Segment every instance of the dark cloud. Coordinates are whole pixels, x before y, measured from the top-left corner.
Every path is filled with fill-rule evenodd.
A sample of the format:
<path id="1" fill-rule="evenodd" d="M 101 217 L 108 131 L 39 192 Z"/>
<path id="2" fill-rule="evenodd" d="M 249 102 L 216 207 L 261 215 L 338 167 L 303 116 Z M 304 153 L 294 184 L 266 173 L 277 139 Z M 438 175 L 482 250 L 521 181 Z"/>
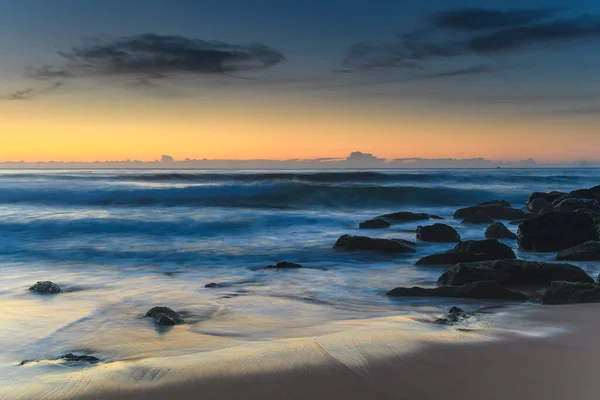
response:
<path id="1" fill-rule="evenodd" d="M 283 62 L 285 58 L 281 52 L 262 44 L 240 45 L 175 36 L 145 34 L 110 39 L 96 38 L 89 38 L 80 46 L 73 47 L 69 52 L 58 52 L 68 63 L 61 67 L 44 66 L 36 72 L 39 77 L 61 74 L 73 76 L 98 74 L 103 75 L 132 75 L 148 78 L 187 73 L 192 74 L 227 74 L 267 68 Z"/>
<path id="2" fill-rule="evenodd" d="M 511 10 L 488 10 L 476 8 L 461 8 L 459 9 L 446 11 L 435 13 L 426 18 L 426 22 L 433 28 L 448 30 L 467 31 L 474 31 L 506 28 L 527 25 L 555 17 L 562 10 L 557 8 L 549 9 L 533 9 Z"/>
<path id="3" fill-rule="evenodd" d="M 425 18 L 423 25 L 412 31 L 400 35 L 396 41 L 388 43 L 357 44 L 349 48 L 343 64 L 349 70 L 359 70 L 395 67 L 425 70 L 430 64 L 446 59 L 481 56 L 492 56 L 501 52 L 513 51 L 532 45 L 553 45 L 560 42 L 573 41 L 600 40 L 600 17 L 588 15 L 576 17 L 565 16 L 564 11 L 559 9 L 493 10 L 467 8 L 436 13 Z"/>
<path id="4" fill-rule="evenodd" d="M 30 89 L 20 90 L 2 97 L 3 99 L 18 100 L 30 99 L 41 93 L 52 91 L 71 79 L 101 77 L 115 78 L 115 82 L 121 78 L 127 79 L 121 86 L 139 89 L 152 89 L 156 92 L 169 92 L 166 87 L 169 78 L 184 75 L 211 75 L 236 76 L 233 74 L 269 68 L 285 61 L 284 55 L 279 51 L 260 43 L 244 45 L 233 44 L 216 41 L 210 41 L 173 35 L 142 34 L 133 36 L 125 36 L 113 38 L 95 37 L 85 39 L 82 44 L 67 51 L 58 52 L 65 62 L 61 65 L 45 65 L 41 67 L 27 69 L 26 76 L 38 80 L 61 79 L 61 83 L 55 87 L 38 90 Z"/>
<path id="5" fill-rule="evenodd" d="M 505 29 L 487 34 L 474 37 L 469 41 L 469 47 L 473 52 L 481 54 L 489 54 L 503 51 L 514 50 L 529 45 L 539 43 L 553 43 L 559 41 L 588 40 L 596 40 L 600 39 L 600 18 L 592 16 L 583 16 L 578 18 L 566 19 L 559 19 L 548 23 Z"/>

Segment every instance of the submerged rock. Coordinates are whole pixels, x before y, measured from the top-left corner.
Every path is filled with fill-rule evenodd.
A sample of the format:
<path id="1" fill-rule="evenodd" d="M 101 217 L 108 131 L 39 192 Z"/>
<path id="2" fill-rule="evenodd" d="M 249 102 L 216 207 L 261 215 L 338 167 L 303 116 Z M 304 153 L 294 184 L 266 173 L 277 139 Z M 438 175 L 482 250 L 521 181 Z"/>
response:
<path id="1" fill-rule="evenodd" d="M 157 324 L 170 326 L 172 325 L 181 324 L 185 322 L 182 316 L 173 310 L 168 307 L 154 307 L 145 314 L 146 317 L 151 317 Z"/>
<path id="2" fill-rule="evenodd" d="M 416 262 L 416 265 L 451 265 L 463 262 L 472 262 L 489 260 L 493 260 L 495 257 L 485 254 L 478 253 L 462 252 L 458 253 L 450 251 L 451 252 L 440 253 L 427 256 L 420 259 Z"/>
<path id="3" fill-rule="evenodd" d="M 558 253 L 555 260 L 589 261 L 600 261 L 600 244 L 596 241 L 588 241 L 573 247 L 564 250 Z"/>
<path id="4" fill-rule="evenodd" d="M 465 298 L 488 299 L 525 300 L 528 298 L 524 294 L 507 289 L 494 282 L 477 282 L 459 286 L 444 286 L 433 288 L 427 288 L 415 287 L 409 288 L 399 287 L 390 291 L 385 295 L 395 297 L 442 297 Z"/>
<path id="5" fill-rule="evenodd" d="M 435 323 L 440 324 L 448 324 L 460 322 L 472 317 L 476 314 L 473 312 L 466 312 L 462 309 L 456 306 L 452 306 L 449 310 L 446 315 L 446 317 L 435 320 Z"/>
<path id="6" fill-rule="evenodd" d="M 508 229 L 505 225 L 500 222 L 494 222 L 486 229 L 485 234 L 486 238 L 491 239 L 517 239 L 517 235 Z"/>
<path id="7" fill-rule="evenodd" d="M 360 223 L 359 225 L 359 229 L 377 229 L 386 228 L 391 226 L 391 223 L 381 218 L 373 218 L 375 219 L 368 220 Z"/>
<path id="8" fill-rule="evenodd" d="M 206 283 L 205 288 L 219 288 L 224 287 L 220 284 L 216 283 L 212 282 L 212 283 L 207 284 Z"/>
<path id="9" fill-rule="evenodd" d="M 552 283 L 545 293 L 542 302 L 547 305 L 571 304 L 588 303 L 600 303 L 600 284 L 596 283 L 578 283 L 559 281 L 557 281 Z"/>
<path id="10" fill-rule="evenodd" d="M 518 227 L 518 244 L 521 249 L 539 252 L 547 252 L 563 250 L 591 240 L 598 240 L 598 234 L 592 217 L 586 213 L 574 212 L 551 212 L 534 218 L 526 220 L 520 223 Z"/>
<path id="11" fill-rule="evenodd" d="M 416 230 L 416 236 L 417 240 L 432 242 L 455 242 L 460 241 L 460 236 L 456 230 L 452 227 L 445 224 L 437 223 L 432 225 L 426 226 L 418 226 Z"/>
<path id="12" fill-rule="evenodd" d="M 444 218 L 438 216 L 424 213 L 400 212 L 395 212 L 397 213 L 392 213 L 379 216 L 374 219 L 383 219 L 392 221 L 397 222 L 406 222 L 422 220 L 433 219 L 438 219 L 440 220 Z"/>
<path id="13" fill-rule="evenodd" d="M 468 215 L 461 221 L 461 223 L 466 224 L 487 224 L 495 222 L 492 218 L 483 211 L 481 210 L 480 210 L 475 213 L 476 214 Z"/>
<path id="14" fill-rule="evenodd" d="M 283 262 L 279 262 L 275 265 L 270 265 L 265 267 L 265 269 L 292 269 L 303 268 L 303 266 L 299 264 L 294 263 L 290 262 L 284 261 Z"/>
<path id="15" fill-rule="evenodd" d="M 389 239 L 371 238 L 362 236 L 346 235 L 342 235 L 333 246 L 334 249 L 343 250 L 352 250 L 377 251 L 387 253 L 412 253 L 416 250 L 409 246 L 414 243 L 400 239 Z"/>
<path id="16" fill-rule="evenodd" d="M 72 353 L 68 353 L 68 354 L 61 356 L 60 358 L 68 362 L 80 362 L 97 363 L 100 361 L 97 357 L 86 355 L 76 355 Z"/>
<path id="17" fill-rule="evenodd" d="M 29 288 L 30 291 L 32 291 L 43 294 L 53 294 L 60 293 L 61 291 L 60 287 L 56 284 L 50 281 L 39 281 Z"/>
<path id="18" fill-rule="evenodd" d="M 498 260 L 456 264 L 444 272 L 437 281 L 438 285 L 451 285 L 455 286 L 482 281 L 491 281 L 503 285 L 509 286 L 532 285 L 549 285 L 552 281 L 562 280 L 574 282 L 593 282 L 592 278 L 580 268 L 571 264 L 557 263 L 533 262 L 518 260 L 506 260 Z"/>

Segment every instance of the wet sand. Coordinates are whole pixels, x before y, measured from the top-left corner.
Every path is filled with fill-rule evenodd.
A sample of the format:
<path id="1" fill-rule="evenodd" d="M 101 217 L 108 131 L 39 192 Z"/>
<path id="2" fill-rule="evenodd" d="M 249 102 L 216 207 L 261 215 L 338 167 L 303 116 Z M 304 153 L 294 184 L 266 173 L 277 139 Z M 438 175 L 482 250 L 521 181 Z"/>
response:
<path id="1" fill-rule="evenodd" d="M 7 396 L 20 394 L 17 398 L 122 399 L 308 399 L 315 400 L 336 398 L 357 399 L 597 399 L 597 368 L 600 352 L 597 342 L 600 332 L 600 305 L 550 306 L 523 305 L 495 310 L 463 325 L 439 326 L 427 322 L 431 317 L 395 317 L 337 322 L 325 326 L 315 335 L 270 341 L 248 342 L 222 349 L 176 356 L 110 362 L 84 368 L 67 367 L 69 372 L 45 375 L 19 388 L 0 389 Z"/>

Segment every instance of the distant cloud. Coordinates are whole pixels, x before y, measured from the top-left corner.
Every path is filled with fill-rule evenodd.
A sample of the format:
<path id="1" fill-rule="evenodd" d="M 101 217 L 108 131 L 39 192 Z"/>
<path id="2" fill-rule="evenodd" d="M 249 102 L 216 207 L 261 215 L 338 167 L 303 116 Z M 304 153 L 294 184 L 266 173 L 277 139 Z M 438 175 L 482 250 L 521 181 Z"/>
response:
<path id="1" fill-rule="evenodd" d="M 0 95 L 0 100 L 30 100 L 40 95 L 47 94 L 56 90 L 64 86 L 64 83 L 60 82 L 55 82 L 50 86 L 38 89 L 33 89 L 31 88 L 19 90 L 4 95 Z"/>
<path id="2" fill-rule="evenodd" d="M 187 159 L 179 161 L 168 155 L 164 155 L 158 160 L 146 162 L 132 160 L 92 162 L 19 162 L 0 161 L 0 168 L 157 168 L 203 168 L 226 169 L 357 169 L 363 168 L 368 169 L 393 168 L 404 169 L 427 168 L 506 168 L 581 167 L 600 167 L 600 161 L 580 161 L 569 163 L 538 163 L 531 158 L 515 162 L 495 161 L 479 158 L 460 159 L 452 158 L 400 158 L 392 160 L 387 160 L 371 154 L 357 151 L 352 153 L 347 157 L 335 159 L 329 158 L 278 160 L 266 160 L 262 159 L 246 160 L 211 159 Z"/>
<path id="3" fill-rule="evenodd" d="M 386 43 L 359 43 L 350 47 L 343 62 L 344 67 L 348 70 L 358 71 L 368 69 L 396 67 L 413 70 L 423 70 L 444 59 L 453 59 L 461 57 L 489 57 L 502 52 L 514 51 L 536 44 L 552 45 L 560 42 L 573 41 L 600 40 L 600 16 L 584 15 L 573 17 L 564 15 L 564 10 L 556 9 L 490 10 L 475 8 L 463 8 L 435 13 L 426 17 L 422 25 L 414 30 L 400 35 L 396 40 Z M 442 72 L 438 77 L 455 76 L 452 72 L 446 74 Z"/>

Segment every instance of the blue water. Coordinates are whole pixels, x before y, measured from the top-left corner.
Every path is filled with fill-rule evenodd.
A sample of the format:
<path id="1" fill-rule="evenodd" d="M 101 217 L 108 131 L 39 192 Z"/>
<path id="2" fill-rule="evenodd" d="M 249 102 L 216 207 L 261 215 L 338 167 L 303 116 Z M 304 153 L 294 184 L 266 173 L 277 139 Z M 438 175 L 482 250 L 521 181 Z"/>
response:
<path id="1" fill-rule="evenodd" d="M 415 240 L 415 227 L 427 221 L 399 224 L 383 230 L 358 231 L 358 222 L 386 213 L 400 211 L 426 212 L 442 216 L 460 232 L 462 239 L 482 239 L 485 227 L 462 225 L 451 217 L 457 208 L 493 199 L 504 199 L 521 209 L 532 191 L 571 190 L 600 184 L 600 171 L 588 169 L 534 170 L 496 169 L 492 170 L 276 171 L 103 170 L 99 171 L 48 170 L 42 171 L 0 170 L 0 298 L 6 309 L 0 334 L 0 361 L 7 365 L 31 357 L 51 356 L 76 349 L 90 349 L 110 360 L 139 356 L 144 350 L 115 346 L 113 337 L 131 337 L 154 328 L 139 316 L 154 305 L 165 305 L 188 312 L 194 322 L 185 329 L 218 337 L 231 335 L 248 340 L 294 336 L 294 330 L 333 320 L 361 318 L 413 312 L 415 307 L 444 308 L 450 303 L 419 300 L 401 301 L 385 298 L 385 291 L 401 285 L 434 285 L 442 270 L 436 267 L 415 267 L 414 262 L 422 256 L 452 248 L 451 244 L 418 243 L 416 254 L 389 256 L 376 254 L 335 252 L 331 246 L 342 233 Z M 66 292 L 50 298 L 30 294 L 26 289 L 37 280 L 51 280 L 59 284 Z M 290 271 L 265 270 L 260 267 L 285 260 L 302 264 L 306 269 Z M 552 260 L 553 254 L 517 253 L 521 258 Z M 582 267 L 595 276 L 599 268 L 592 263 L 581 263 Z M 220 290 L 203 288 L 209 281 L 228 285 Z M 516 249 L 516 241 L 506 241 L 511 246 Z"/>

